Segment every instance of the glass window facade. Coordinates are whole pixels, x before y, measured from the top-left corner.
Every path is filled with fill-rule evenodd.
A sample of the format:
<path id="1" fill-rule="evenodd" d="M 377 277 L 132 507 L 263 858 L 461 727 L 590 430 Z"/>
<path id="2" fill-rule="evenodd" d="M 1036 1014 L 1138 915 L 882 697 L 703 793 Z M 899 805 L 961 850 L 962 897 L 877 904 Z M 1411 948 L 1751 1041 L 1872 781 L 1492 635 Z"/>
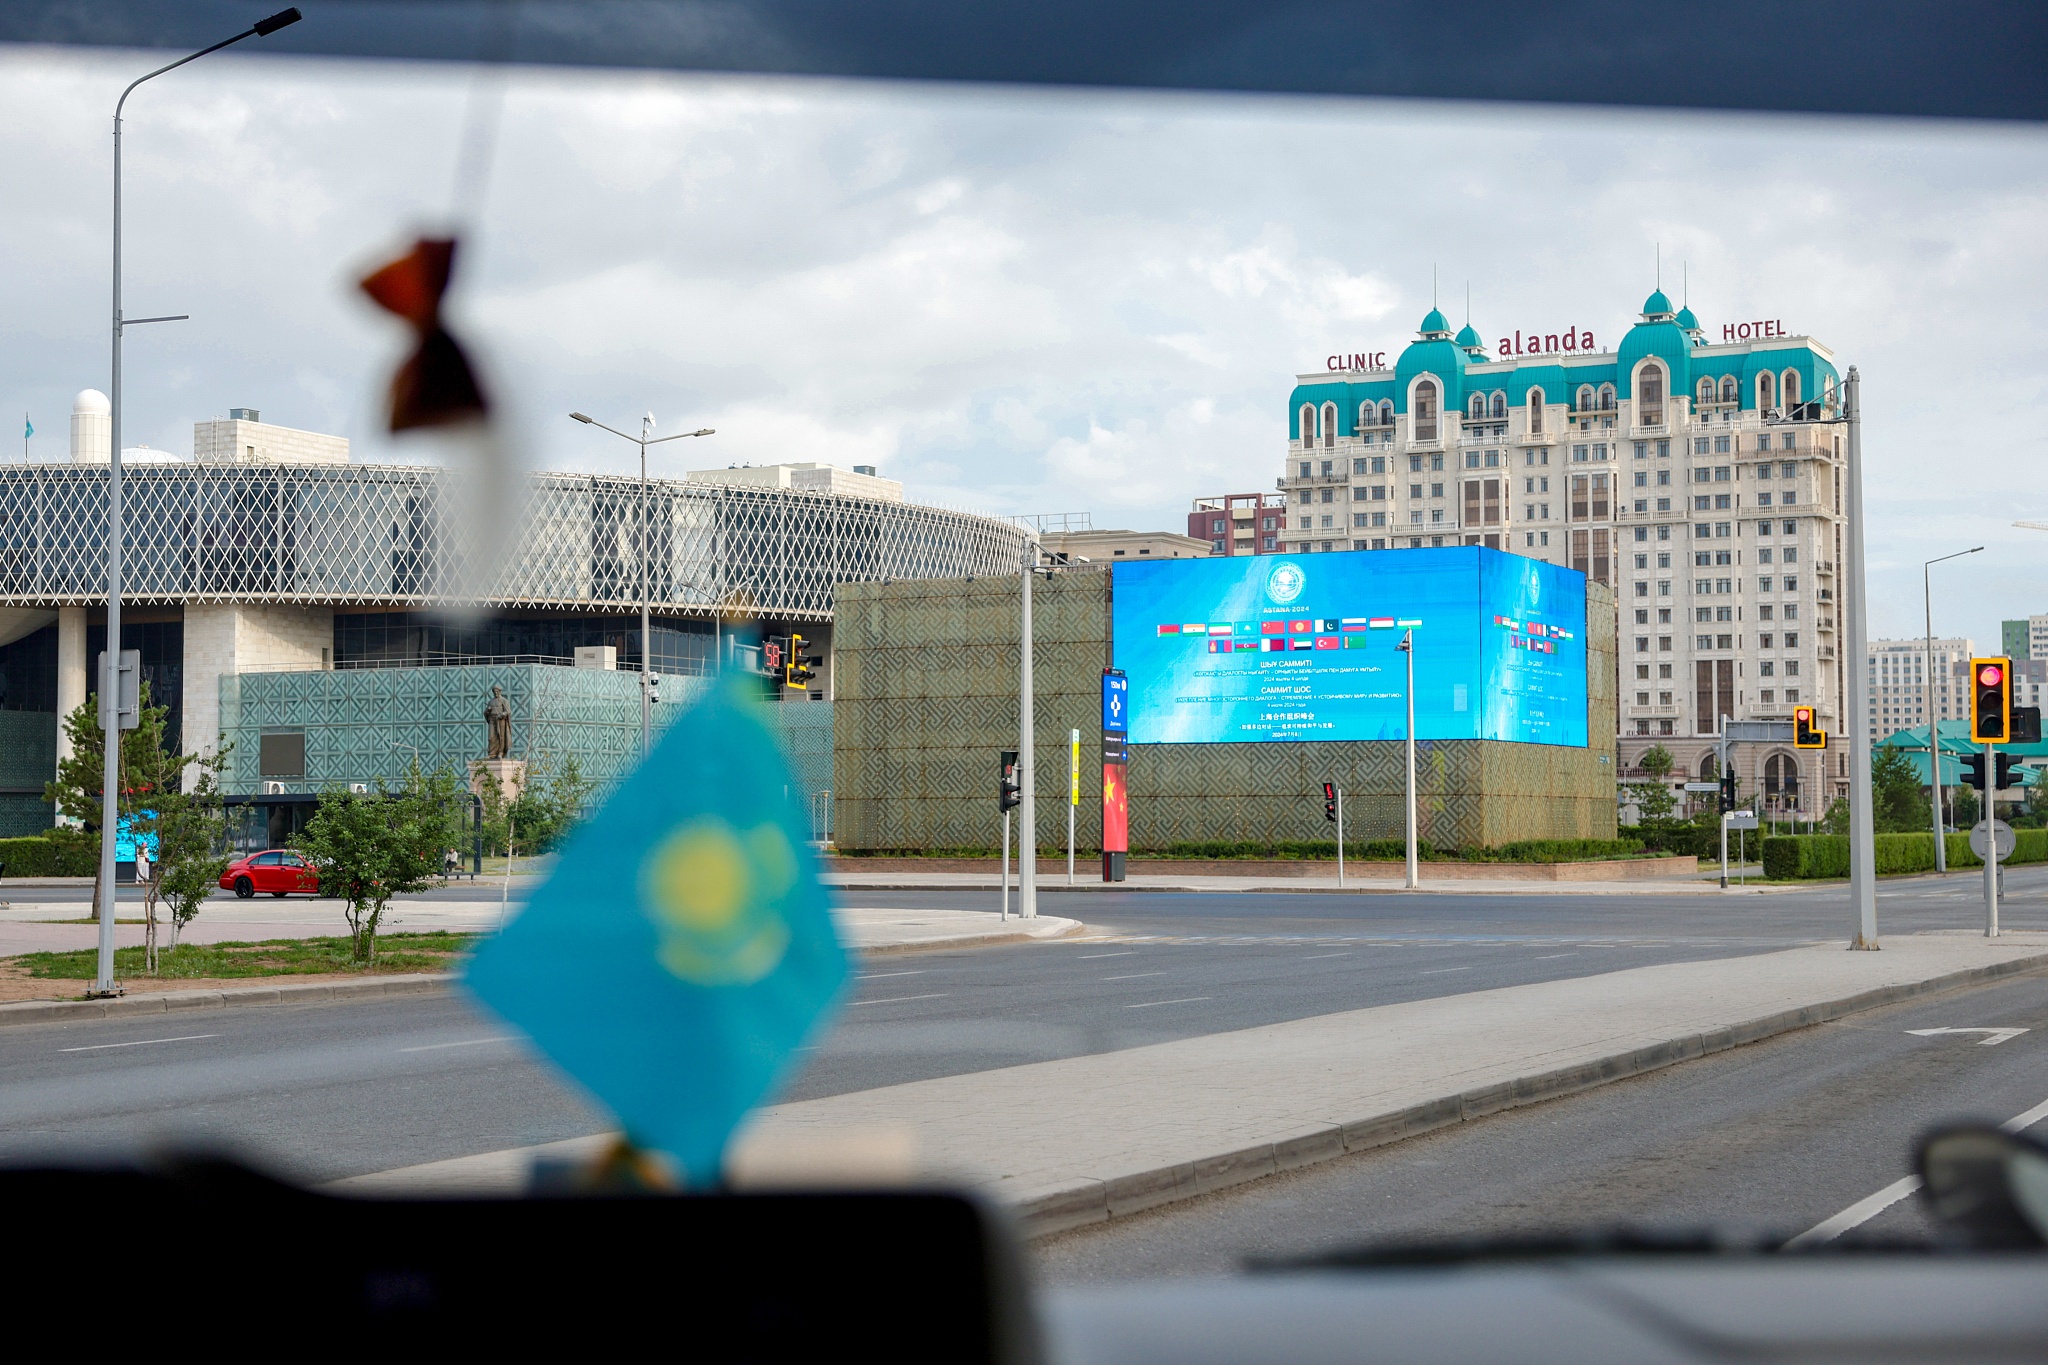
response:
<path id="1" fill-rule="evenodd" d="M 434 613 L 401 611 L 334 615 L 334 656 L 337 666 L 418 666 L 496 658 L 520 657 L 568 662 L 578 647 L 613 646 L 620 669 L 640 668 L 640 629 L 637 615 L 496 615 L 472 622 L 450 619 Z M 714 648 L 713 622 L 655 616 L 650 627 L 654 670 L 673 675 L 709 674 Z"/>

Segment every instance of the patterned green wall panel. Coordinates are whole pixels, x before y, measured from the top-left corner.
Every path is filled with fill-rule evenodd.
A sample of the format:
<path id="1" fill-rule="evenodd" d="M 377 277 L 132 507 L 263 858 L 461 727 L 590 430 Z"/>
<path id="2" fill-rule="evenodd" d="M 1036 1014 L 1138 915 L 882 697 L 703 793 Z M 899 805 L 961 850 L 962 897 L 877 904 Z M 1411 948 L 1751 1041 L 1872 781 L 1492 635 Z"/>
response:
<path id="1" fill-rule="evenodd" d="M 1019 608 L 1016 579 L 839 585 L 835 605 L 837 842 L 847 849 L 991 846 L 1000 836 L 994 797 L 996 753 L 1016 742 Z M 1149 745 L 1132 750 L 1132 847 L 1222 839 L 1327 839 L 1319 785 L 1329 779 L 1346 788 L 1347 832 L 1354 838 L 1397 837 L 1402 825 L 1403 746 L 1393 743 Z M 1588 589 L 1589 747 L 1566 749 L 1472 741 L 1418 744 L 1418 812 L 1424 838 L 1446 846 L 1491 845 L 1528 837 L 1612 837 L 1614 824 L 1614 597 L 1597 583 Z M 1082 730 L 1084 777 L 1076 837 L 1084 848 L 1099 844 L 1099 678 L 1107 653 L 1109 576 L 1077 572 L 1040 583 L 1033 602 L 1040 844 L 1064 844 L 1068 731 Z"/>
<path id="2" fill-rule="evenodd" d="M 58 719 L 55 713 L 8 710 L 0 710 L 0 789 L 26 790 L 39 794 L 45 784 L 54 778 Z"/>

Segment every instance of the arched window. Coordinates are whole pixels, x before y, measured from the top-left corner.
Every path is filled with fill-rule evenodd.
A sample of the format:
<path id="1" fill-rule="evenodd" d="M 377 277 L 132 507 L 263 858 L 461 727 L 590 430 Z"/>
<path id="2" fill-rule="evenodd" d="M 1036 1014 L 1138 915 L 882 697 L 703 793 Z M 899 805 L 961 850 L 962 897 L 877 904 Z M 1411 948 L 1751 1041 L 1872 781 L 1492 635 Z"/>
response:
<path id="1" fill-rule="evenodd" d="M 1358 416 L 1358 423 L 1360 427 L 1370 427 L 1376 425 L 1376 407 L 1371 401 L 1360 404 Z"/>
<path id="2" fill-rule="evenodd" d="M 1636 420 L 1639 425 L 1662 425 L 1665 420 L 1664 412 L 1666 387 L 1664 370 L 1659 364 L 1647 363 L 1639 368 L 1636 378 Z"/>
<path id="3" fill-rule="evenodd" d="M 1379 420 L 1381 426 L 1392 426 L 1394 421 L 1394 405 L 1390 399 L 1381 400 L 1379 407 Z"/>
<path id="4" fill-rule="evenodd" d="M 1492 395 L 1490 401 L 1490 417 L 1494 419 L 1505 419 L 1507 412 L 1507 397 L 1504 391 L 1495 391 Z"/>
<path id="5" fill-rule="evenodd" d="M 1418 380 L 1414 386 L 1411 407 L 1413 438 L 1421 442 L 1438 439 L 1439 388 L 1432 378 L 1424 377 Z"/>
<path id="6" fill-rule="evenodd" d="M 1794 798 L 1789 804 L 1794 804 L 1799 790 L 1799 773 L 1797 760 L 1793 755 L 1775 754 L 1766 761 L 1764 772 L 1765 780 L 1765 792 L 1767 796 Z"/>
<path id="7" fill-rule="evenodd" d="M 1338 421 L 1338 411 L 1334 403 L 1326 403 L 1322 409 L 1322 422 L 1321 431 L 1322 445 L 1326 448 L 1333 447 Z"/>
<path id="8" fill-rule="evenodd" d="M 1545 395 L 1541 388 L 1531 388 L 1527 395 L 1527 403 L 1529 414 L 1529 431 L 1533 434 L 1541 434 L 1544 429 Z"/>
<path id="9" fill-rule="evenodd" d="M 1616 390 L 1612 384 L 1603 384 L 1599 391 L 1599 410 L 1604 411 L 1613 411 L 1616 406 Z"/>
<path id="10" fill-rule="evenodd" d="M 1576 393 L 1575 410 L 1583 412 L 1592 410 L 1594 403 L 1594 391 L 1591 385 L 1582 385 Z"/>
<path id="11" fill-rule="evenodd" d="M 1714 380 L 1709 377 L 1702 377 L 1699 381 L 1697 387 L 1699 404 L 1708 404 L 1715 401 L 1716 387 Z"/>
<path id="12" fill-rule="evenodd" d="M 1717 757 L 1713 752 L 1709 752 L 1701 758 L 1699 766 L 1699 778 L 1703 781 L 1709 781 L 1716 780 L 1719 775 Z"/>
<path id="13" fill-rule="evenodd" d="M 1299 413 L 1299 439 L 1304 448 L 1313 446 L 1315 437 L 1315 410 L 1312 405 L 1303 404 Z"/>
<path id="14" fill-rule="evenodd" d="M 1836 400 L 1836 385 L 1833 376 L 1823 376 L 1823 401 L 1826 407 L 1833 410 Z"/>
<path id="15" fill-rule="evenodd" d="M 1760 411 L 1777 407 L 1775 396 L 1775 377 L 1771 372 L 1765 371 L 1756 375 L 1756 407 Z"/>
<path id="16" fill-rule="evenodd" d="M 1801 401 L 1801 386 L 1800 377 L 1797 371 L 1789 369 L 1783 372 L 1781 383 L 1781 396 L 1784 407 L 1788 410 L 1799 405 Z"/>
<path id="17" fill-rule="evenodd" d="M 1739 387 L 1736 378 L 1732 375 L 1724 377 L 1721 382 L 1720 395 L 1720 400 L 1725 403 L 1731 403 L 1737 401 L 1739 393 Z"/>
<path id="18" fill-rule="evenodd" d="M 1475 393 L 1471 395 L 1468 407 L 1468 414 L 1470 419 L 1475 420 L 1484 418 L 1486 409 L 1486 402 L 1484 393 Z"/>

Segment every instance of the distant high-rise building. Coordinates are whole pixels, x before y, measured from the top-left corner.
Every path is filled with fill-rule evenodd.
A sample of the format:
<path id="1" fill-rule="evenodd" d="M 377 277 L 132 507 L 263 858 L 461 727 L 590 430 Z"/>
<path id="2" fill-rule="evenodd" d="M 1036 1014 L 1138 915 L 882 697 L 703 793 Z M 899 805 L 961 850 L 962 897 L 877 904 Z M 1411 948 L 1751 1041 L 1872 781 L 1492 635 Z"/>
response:
<path id="1" fill-rule="evenodd" d="M 2002 621 L 2001 648 L 2003 654 L 2014 659 L 2048 659 L 2048 615 L 2036 615 L 2023 619 Z"/>
<path id="2" fill-rule="evenodd" d="M 1924 639 L 1872 640 L 1869 646 L 1870 736 L 1878 741 L 1900 730 L 1923 725 L 1928 721 L 1928 641 Z M 1967 638 L 1938 638 L 1932 641 L 1933 718 L 1937 720 L 1968 719 L 1967 678 L 1969 663 L 1975 652 L 1974 642 Z"/>

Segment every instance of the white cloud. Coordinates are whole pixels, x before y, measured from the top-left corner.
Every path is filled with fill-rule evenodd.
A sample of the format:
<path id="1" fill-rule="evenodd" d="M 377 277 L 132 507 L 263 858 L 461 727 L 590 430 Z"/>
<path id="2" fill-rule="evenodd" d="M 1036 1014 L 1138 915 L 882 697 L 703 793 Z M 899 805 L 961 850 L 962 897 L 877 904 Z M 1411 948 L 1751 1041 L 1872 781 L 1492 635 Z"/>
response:
<path id="1" fill-rule="evenodd" d="M 1993 548 L 1948 568 L 1953 622 L 1989 643 L 1999 616 L 2048 609 L 2048 538 L 2005 528 L 2014 516 L 2048 518 L 2034 405 L 2048 343 L 2029 303 L 2047 275 L 2048 139 L 2031 130 L 1267 100 L 1210 100 L 521 71 L 510 76 L 483 221 L 466 242 L 453 303 L 540 463 L 625 469 L 633 452 L 566 422 L 568 409 L 718 427 L 719 435 L 672 455 L 679 467 L 811 458 L 878 464 L 918 496 L 999 512 L 1090 511 L 1100 526 L 1179 527 L 1191 498 L 1270 487 L 1283 458 L 1287 391 L 1331 351 L 1399 350 L 1427 304 L 1434 270 L 1445 311 L 1491 337 L 1573 323 L 1613 343 L 1650 287 L 1659 243 L 1668 291 L 1689 271 L 1691 304 L 1707 325 L 1768 316 L 1825 341 L 1866 376 L 1875 634 L 1916 630 L 1918 561 L 1981 541 Z M 446 221 L 471 73 L 452 68 L 210 59 L 153 84 L 129 106 L 129 307 L 195 315 L 130 340 L 128 440 L 182 450 L 194 419 L 253 404 L 274 420 L 346 433 L 366 460 L 399 451 L 375 429 L 379 390 L 402 339 L 355 295 L 354 276 L 416 230 Z M 0 410 L 28 410 L 57 450 L 71 393 L 105 381 L 107 113 L 142 62 L 130 55 L 0 51 L 0 254 Z"/>

